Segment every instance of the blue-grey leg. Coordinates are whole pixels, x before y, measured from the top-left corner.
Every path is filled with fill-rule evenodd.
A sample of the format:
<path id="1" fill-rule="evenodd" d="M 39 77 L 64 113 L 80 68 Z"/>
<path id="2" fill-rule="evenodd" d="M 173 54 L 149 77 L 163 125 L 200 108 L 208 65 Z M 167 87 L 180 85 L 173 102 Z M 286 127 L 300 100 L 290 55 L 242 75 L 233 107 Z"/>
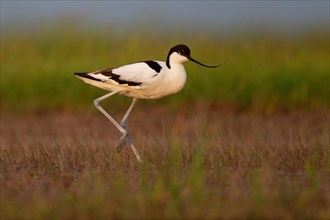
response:
<path id="1" fill-rule="evenodd" d="M 113 95 L 118 93 L 118 91 L 114 91 L 110 93 L 109 93 L 94 100 L 94 104 L 96 108 L 108 118 L 122 134 L 122 137 L 119 139 L 125 139 L 127 136 L 128 142 L 134 153 L 138 161 L 138 162 L 142 162 L 142 160 L 133 143 L 130 138 L 126 129 L 119 124 L 99 105 L 99 102 Z M 128 116 L 136 101 L 136 100 L 133 99 L 133 102 L 130 107 L 128 113 L 126 111 L 126 113 L 123 119 L 125 119 L 124 121 L 124 125 Z M 133 106 L 132 105 L 133 103 Z"/>
<path id="2" fill-rule="evenodd" d="M 137 100 L 137 98 L 133 98 L 133 100 L 127 111 L 121 121 L 120 126 L 127 131 L 127 133 L 126 135 L 121 137 L 117 145 L 117 151 L 120 152 L 125 145 L 125 143 L 128 143 L 130 145 L 132 144 L 132 140 L 126 128 L 126 123 L 127 119 Z"/>
<path id="3" fill-rule="evenodd" d="M 122 119 L 120 124 L 124 129 L 126 126 L 126 122 L 128 117 L 131 112 L 131 111 L 133 108 L 137 100 L 137 98 L 133 98 L 132 102 L 129 108 Z"/>
<path id="4" fill-rule="evenodd" d="M 94 104 L 96 108 L 108 118 L 122 134 L 126 134 L 127 133 L 125 129 L 120 126 L 104 109 L 99 105 L 99 102 L 102 101 L 107 98 L 113 95 L 119 93 L 116 91 L 112 91 L 114 92 L 109 93 L 94 100 Z"/>

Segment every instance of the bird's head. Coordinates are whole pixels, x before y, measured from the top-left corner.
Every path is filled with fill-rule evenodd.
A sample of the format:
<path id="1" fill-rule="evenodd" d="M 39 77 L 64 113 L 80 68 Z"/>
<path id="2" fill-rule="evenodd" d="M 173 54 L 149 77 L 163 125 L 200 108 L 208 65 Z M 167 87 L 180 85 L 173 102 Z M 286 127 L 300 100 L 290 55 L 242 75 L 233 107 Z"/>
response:
<path id="1" fill-rule="evenodd" d="M 187 61 L 191 61 L 205 67 L 211 68 L 215 68 L 221 65 L 211 66 L 210 66 L 203 64 L 196 60 L 191 57 L 191 53 L 189 47 L 185 45 L 181 44 L 180 44 L 171 48 L 168 55 L 166 65 L 170 68 L 171 63 L 176 63 L 181 64 Z"/>

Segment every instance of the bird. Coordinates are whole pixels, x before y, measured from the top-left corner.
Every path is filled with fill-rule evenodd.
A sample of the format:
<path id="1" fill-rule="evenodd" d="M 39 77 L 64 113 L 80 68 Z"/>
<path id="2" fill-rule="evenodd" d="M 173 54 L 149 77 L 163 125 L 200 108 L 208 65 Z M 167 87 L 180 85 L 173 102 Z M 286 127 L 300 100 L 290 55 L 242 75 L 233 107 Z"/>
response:
<path id="1" fill-rule="evenodd" d="M 95 99 L 94 102 L 95 107 L 109 119 L 122 135 L 119 140 L 116 148 L 119 153 L 126 143 L 130 146 L 138 162 L 144 162 L 135 147 L 131 137 L 126 128 L 127 119 L 138 99 L 158 99 L 179 92 L 185 85 L 187 77 L 183 63 L 187 61 L 191 61 L 202 66 L 209 68 L 215 68 L 222 65 L 208 66 L 192 58 L 190 48 L 183 44 L 178 44 L 170 49 L 165 62 L 161 61 L 150 60 L 133 63 L 114 68 L 108 68 L 90 72 L 78 72 L 74 73 L 77 77 L 86 83 L 110 92 L 107 94 Z M 98 103 L 116 94 L 121 94 L 132 98 L 132 102 L 122 119 L 120 123 L 115 120 Z"/>

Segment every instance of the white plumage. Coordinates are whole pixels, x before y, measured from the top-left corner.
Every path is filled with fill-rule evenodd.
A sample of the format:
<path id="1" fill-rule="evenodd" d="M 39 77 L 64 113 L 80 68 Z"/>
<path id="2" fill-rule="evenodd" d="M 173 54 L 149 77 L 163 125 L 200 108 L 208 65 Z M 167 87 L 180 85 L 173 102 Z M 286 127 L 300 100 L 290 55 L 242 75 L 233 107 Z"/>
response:
<path id="1" fill-rule="evenodd" d="M 94 86 L 110 91 L 118 91 L 126 96 L 144 99 L 154 99 L 175 93 L 181 90 L 185 84 L 187 78 L 185 70 L 182 64 L 173 64 L 170 70 L 167 66 L 165 62 L 157 61 L 152 61 L 158 64 L 161 68 L 159 73 L 152 69 L 144 62 L 125 65 L 118 68 L 101 70 L 86 74 L 93 78 L 87 78 L 83 76 L 77 76 L 85 82 Z M 120 82 L 112 77 L 101 73 L 107 70 L 111 71 L 113 75 L 118 75 Z M 140 83 L 139 85 L 130 85 L 127 83 L 120 84 L 121 81 Z"/>
<path id="2" fill-rule="evenodd" d="M 218 67 L 216 66 L 208 66 L 197 61 L 190 56 L 190 49 L 186 46 L 181 44 L 170 49 L 166 62 L 158 61 L 147 61 L 130 64 L 115 68 L 109 68 L 87 73 L 74 73 L 82 80 L 87 83 L 105 90 L 111 91 L 112 92 L 95 100 L 94 101 L 95 105 L 119 130 L 123 136 L 121 137 L 117 146 L 119 152 L 126 143 L 130 145 L 135 155 L 139 162 L 143 161 L 135 148 L 126 128 L 126 121 L 137 99 L 154 99 L 176 93 L 181 90 L 184 86 L 187 78 L 183 63 L 189 60 L 203 66 L 211 68 Z M 125 95 L 134 98 L 132 103 L 119 125 L 99 104 L 99 102 L 117 93 Z"/>

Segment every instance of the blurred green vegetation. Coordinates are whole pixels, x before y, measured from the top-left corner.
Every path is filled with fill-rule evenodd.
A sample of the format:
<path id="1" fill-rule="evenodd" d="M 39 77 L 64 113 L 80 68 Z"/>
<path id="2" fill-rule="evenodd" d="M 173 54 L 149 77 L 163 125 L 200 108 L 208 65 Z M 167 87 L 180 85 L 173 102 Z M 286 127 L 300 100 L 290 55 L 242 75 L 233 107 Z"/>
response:
<path id="1" fill-rule="evenodd" d="M 74 76 L 72 72 L 91 71 L 108 67 L 116 67 L 126 64 L 150 59 L 165 60 L 170 47 L 178 43 L 185 43 L 191 48 L 193 57 L 207 64 L 213 65 L 221 63 L 222 67 L 214 69 L 206 69 L 192 63 L 185 64 L 188 78 L 185 88 L 180 93 L 165 99 L 154 101 L 163 104 L 175 106 L 188 104 L 192 102 L 201 102 L 207 105 L 223 106 L 235 109 L 245 109 L 261 111 L 271 111 L 301 108 L 328 108 L 330 104 L 329 86 L 330 82 L 329 65 L 329 32 L 308 33 L 290 36 L 272 33 L 239 33 L 230 35 L 195 33 L 185 35 L 155 32 L 145 32 L 141 34 L 133 30 L 122 34 L 113 34 L 110 26 L 91 31 L 70 24 L 63 27 L 56 25 L 44 28 L 40 31 L 31 30 L 22 32 L 14 31 L 1 35 L 1 110 L 8 112 L 35 112 L 53 110 L 76 110 L 93 107 L 92 100 L 107 92 L 85 84 Z M 112 98 L 112 103 L 120 107 L 128 104 L 129 98 Z M 146 101 L 142 105 L 149 105 Z"/>

